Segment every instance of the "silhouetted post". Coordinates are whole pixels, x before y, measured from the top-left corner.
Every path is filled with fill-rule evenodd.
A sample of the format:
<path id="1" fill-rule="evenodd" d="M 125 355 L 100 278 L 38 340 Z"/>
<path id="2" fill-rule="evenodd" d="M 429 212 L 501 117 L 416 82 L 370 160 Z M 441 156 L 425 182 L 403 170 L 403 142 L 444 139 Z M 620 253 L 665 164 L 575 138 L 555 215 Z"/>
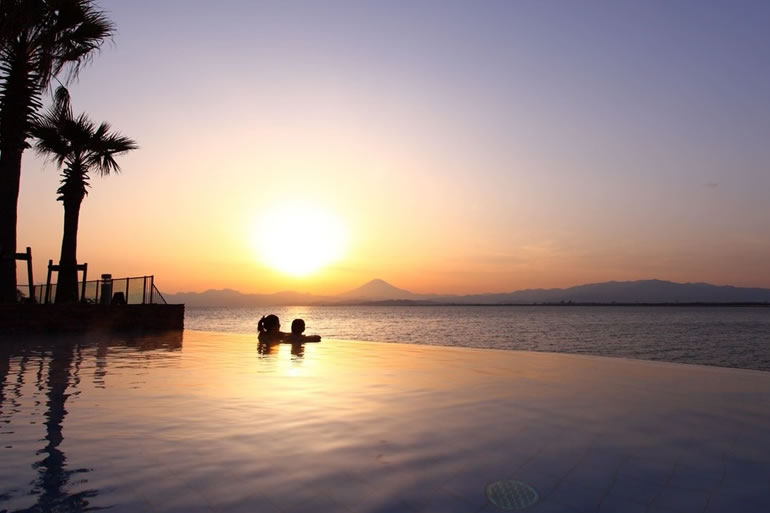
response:
<path id="1" fill-rule="evenodd" d="M 30 247 L 26 247 L 26 253 L 15 253 L 14 258 L 16 260 L 26 260 L 27 262 L 28 279 L 29 293 L 29 298 L 34 300 L 34 285 L 32 265 L 32 256 Z"/>
<path id="2" fill-rule="evenodd" d="M 86 286 L 87 276 L 87 263 L 85 263 L 81 265 L 83 266 L 77 266 L 80 268 L 82 267 L 83 275 L 83 279 L 81 291 L 81 302 L 85 301 Z"/>
<path id="3" fill-rule="evenodd" d="M 44 303 L 49 305 L 50 301 L 50 292 L 52 276 L 52 272 L 59 266 L 54 266 L 53 260 L 49 259 L 48 268 L 47 278 L 46 282 L 45 299 Z"/>
<path id="4" fill-rule="evenodd" d="M 34 289 L 33 269 L 32 262 L 32 256 L 31 247 L 27 247 L 26 250 L 27 257 L 28 277 L 28 281 L 30 289 L 30 298 L 35 298 Z"/>
<path id="5" fill-rule="evenodd" d="M 111 274 L 102 274 L 101 277 L 102 281 L 101 288 L 101 297 L 100 304 L 110 304 L 112 296 L 113 287 L 112 276 Z"/>

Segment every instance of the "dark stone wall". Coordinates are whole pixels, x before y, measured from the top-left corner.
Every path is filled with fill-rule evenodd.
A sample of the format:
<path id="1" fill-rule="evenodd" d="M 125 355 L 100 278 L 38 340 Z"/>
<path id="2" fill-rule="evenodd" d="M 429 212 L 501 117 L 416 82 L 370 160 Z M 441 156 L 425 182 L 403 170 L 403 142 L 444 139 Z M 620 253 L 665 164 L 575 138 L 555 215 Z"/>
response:
<path id="1" fill-rule="evenodd" d="M 179 330 L 184 329 L 184 305 L 160 305 L 156 304 L 124 305 L 69 304 L 65 305 L 9 304 L 11 305 L 0 305 L 0 334 L 49 333 L 73 333 L 89 331 Z"/>

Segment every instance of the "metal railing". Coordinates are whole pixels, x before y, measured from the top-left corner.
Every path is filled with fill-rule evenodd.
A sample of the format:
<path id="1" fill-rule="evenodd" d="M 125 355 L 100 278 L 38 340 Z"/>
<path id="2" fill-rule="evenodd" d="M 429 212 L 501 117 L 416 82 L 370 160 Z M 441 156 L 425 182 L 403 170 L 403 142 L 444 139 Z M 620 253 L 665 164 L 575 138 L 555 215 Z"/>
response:
<path id="1" fill-rule="evenodd" d="M 81 302 L 93 304 L 111 304 L 115 303 L 128 304 L 167 304 L 166 300 L 154 284 L 154 276 L 142 276 L 102 280 L 92 280 L 78 283 L 78 290 Z M 31 292 L 29 285 L 19 286 L 19 291 L 24 300 L 29 300 L 41 304 L 53 303 L 56 296 L 56 283 L 33 285 Z"/>

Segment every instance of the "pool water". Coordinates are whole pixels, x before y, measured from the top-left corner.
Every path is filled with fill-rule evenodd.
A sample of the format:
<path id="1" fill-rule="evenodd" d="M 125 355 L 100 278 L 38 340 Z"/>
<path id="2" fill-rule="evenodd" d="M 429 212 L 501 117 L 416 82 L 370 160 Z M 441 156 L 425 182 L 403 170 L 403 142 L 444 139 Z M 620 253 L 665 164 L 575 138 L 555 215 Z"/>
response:
<path id="1" fill-rule="evenodd" d="M 137 337 L 94 335 L 83 337 L 3 341 L 0 346 L 0 512 L 71 512 L 108 508 L 112 512 L 435 512 L 502 511 L 520 506 L 531 512 L 770 511 L 770 373 L 765 372 L 560 354 L 328 340 L 302 347 L 281 346 L 259 351 L 254 336 L 202 332 Z"/>

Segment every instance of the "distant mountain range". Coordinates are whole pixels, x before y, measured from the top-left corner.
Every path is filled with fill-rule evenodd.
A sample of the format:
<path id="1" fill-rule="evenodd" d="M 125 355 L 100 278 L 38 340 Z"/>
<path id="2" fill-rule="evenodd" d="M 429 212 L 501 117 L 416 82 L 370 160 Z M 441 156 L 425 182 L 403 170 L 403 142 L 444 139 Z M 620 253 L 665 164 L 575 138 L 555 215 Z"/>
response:
<path id="1" fill-rule="evenodd" d="M 461 295 L 416 294 L 396 287 L 380 279 L 375 279 L 355 289 L 336 296 L 322 296 L 289 291 L 270 294 L 246 294 L 230 289 L 171 294 L 166 296 L 168 303 L 182 303 L 192 306 L 221 306 L 225 307 L 246 306 L 332 305 L 369 304 L 412 305 L 441 304 L 515 304 L 610 303 L 633 304 L 666 303 L 770 303 L 770 289 L 711 285 L 706 283 L 680 283 L 658 280 L 649 280 L 587 284 L 563 289 L 530 289 L 504 293 Z"/>

